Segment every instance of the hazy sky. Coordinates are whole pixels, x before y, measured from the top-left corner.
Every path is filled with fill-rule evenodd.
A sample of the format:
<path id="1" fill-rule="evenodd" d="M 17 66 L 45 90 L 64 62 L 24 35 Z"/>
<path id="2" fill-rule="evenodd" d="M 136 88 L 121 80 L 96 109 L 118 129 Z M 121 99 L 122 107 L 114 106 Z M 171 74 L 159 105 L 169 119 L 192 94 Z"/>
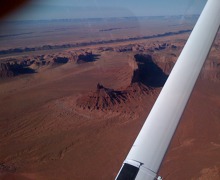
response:
<path id="1" fill-rule="evenodd" d="M 143 16 L 178 15 L 184 15 L 199 14 L 204 6 L 207 0 L 33 0 L 28 6 L 19 10 L 8 19 L 13 20 L 34 20 L 57 19 L 62 19 L 85 18 L 113 17 Z"/>

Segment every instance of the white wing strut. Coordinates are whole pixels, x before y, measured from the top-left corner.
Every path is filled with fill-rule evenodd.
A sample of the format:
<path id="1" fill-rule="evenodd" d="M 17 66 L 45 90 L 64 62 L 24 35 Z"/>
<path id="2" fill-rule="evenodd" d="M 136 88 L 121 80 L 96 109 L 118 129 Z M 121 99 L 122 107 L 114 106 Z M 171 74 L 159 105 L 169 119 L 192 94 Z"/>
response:
<path id="1" fill-rule="evenodd" d="M 147 119 L 138 136 L 124 162 L 116 178 L 118 180 L 153 180 L 157 179 L 157 173 L 172 138 L 193 88 L 203 65 L 205 60 L 206 59 L 219 28 L 220 22 L 220 0 L 208 0 L 204 9 L 186 44 L 173 69 L 155 104 L 154 105 Z"/>

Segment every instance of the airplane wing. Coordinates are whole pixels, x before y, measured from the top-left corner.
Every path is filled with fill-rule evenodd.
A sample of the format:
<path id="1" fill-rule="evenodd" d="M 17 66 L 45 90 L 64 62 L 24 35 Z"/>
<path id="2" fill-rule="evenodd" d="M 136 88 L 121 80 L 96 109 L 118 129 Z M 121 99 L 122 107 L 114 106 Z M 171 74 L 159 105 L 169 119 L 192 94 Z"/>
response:
<path id="1" fill-rule="evenodd" d="M 208 0 L 205 7 L 198 20 L 187 42 L 174 67 L 168 79 L 154 105 L 148 117 L 124 162 L 115 180 L 150 180 L 161 179 L 156 175 L 167 150 L 173 135 L 176 129 L 182 114 L 190 96 L 193 88 L 198 77 L 205 60 L 207 57 L 220 25 L 220 0 Z"/>

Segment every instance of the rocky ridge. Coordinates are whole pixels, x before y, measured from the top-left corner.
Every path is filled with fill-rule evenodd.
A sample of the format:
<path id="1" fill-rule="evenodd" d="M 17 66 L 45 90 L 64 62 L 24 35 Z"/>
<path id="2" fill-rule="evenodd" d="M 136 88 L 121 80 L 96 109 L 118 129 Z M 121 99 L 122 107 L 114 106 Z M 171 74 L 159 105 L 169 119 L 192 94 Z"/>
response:
<path id="1" fill-rule="evenodd" d="M 78 52 L 74 52 L 60 53 L 40 55 L 36 55 L 24 56 L 16 58 L 8 58 L 1 60 L 0 67 L 0 78 L 7 78 L 12 77 L 23 74 L 37 73 L 41 68 L 50 67 L 55 67 L 63 65 L 67 63 L 71 63 L 81 64 L 96 61 L 100 55 L 94 54 L 91 52 L 84 51 L 80 51 Z"/>

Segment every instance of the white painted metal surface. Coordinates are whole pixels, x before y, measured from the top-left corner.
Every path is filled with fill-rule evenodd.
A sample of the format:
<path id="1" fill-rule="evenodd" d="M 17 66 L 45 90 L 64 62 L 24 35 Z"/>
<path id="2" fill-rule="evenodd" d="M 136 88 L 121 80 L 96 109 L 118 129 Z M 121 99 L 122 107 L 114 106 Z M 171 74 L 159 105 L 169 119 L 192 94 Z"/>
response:
<path id="1" fill-rule="evenodd" d="M 145 123 L 131 149 L 124 163 L 134 164 L 138 161 L 141 165 L 139 171 L 135 179 L 138 180 L 154 180 L 158 171 L 165 154 L 178 124 L 184 109 L 194 86 L 202 67 L 217 33 L 220 23 L 220 0 L 208 0 L 204 9 L 186 44 L 173 69 L 155 104 L 154 105 Z"/>

